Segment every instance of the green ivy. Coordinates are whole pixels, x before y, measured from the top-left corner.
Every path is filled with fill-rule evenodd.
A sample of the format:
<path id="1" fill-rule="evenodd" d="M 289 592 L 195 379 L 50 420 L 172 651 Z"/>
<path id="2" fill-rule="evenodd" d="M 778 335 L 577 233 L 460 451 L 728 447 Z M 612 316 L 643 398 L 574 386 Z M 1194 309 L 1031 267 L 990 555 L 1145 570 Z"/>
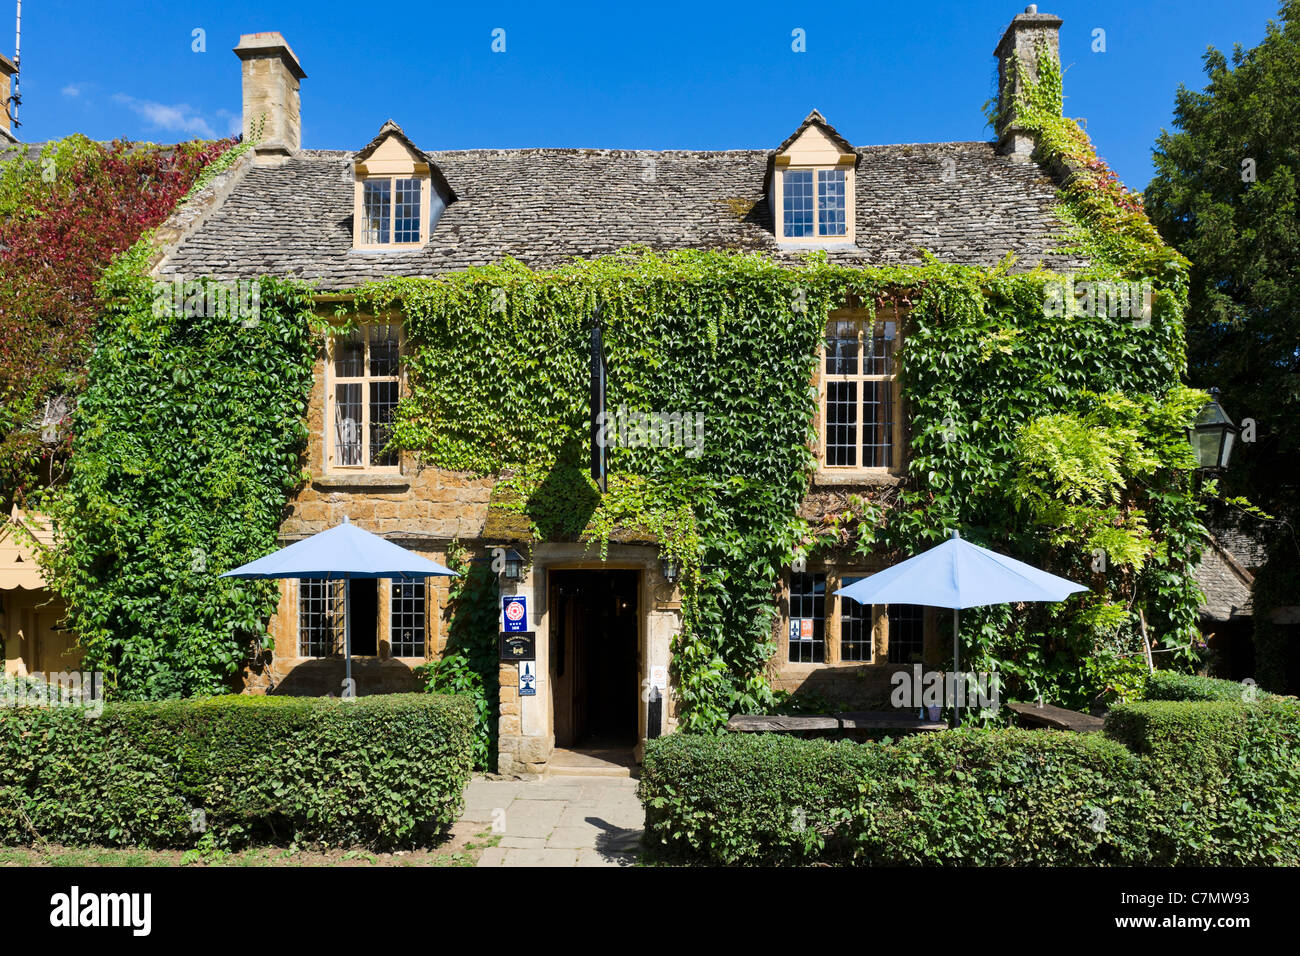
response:
<path id="1" fill-rule="evenodd" d="M 498 581 L 488 559 L 475 559 L 455 540 L 447 551 L 447 566 L 458 573 L 451 579 L 447 611 L 451 618 L 448 639 L 439 659 L 415 669 L 429 693 L 461 694 L 474 702 L 476 721 L 473 748 L 473 765 L 479 771 L 495 771 L 499 697 L 498 636 Z"/>
<path id="2" fill-rule="evenodd" d="M 713 731 L 731 714 L 776 706 L 767 677 L 778 576 L 799 553 L 913 553 L 939 541 L 951 528 L 1060 573 L 1088 579 L 1094 596 L 1052 609 L 998 609 L 972 614 L 965 638 L 973 666 L 1002 669 L 1016 687 L 1076 704 L 1127 683 L 1143 618 L 1158 642 L 1186 643 L 1194 627 L 1197 595 L 1186 576 L 1199 530 L 1186 450 L 1180 448 L 1192 402 L 1179 382 L 1184 360 L 1179 298 L 1158 294 L 1150 324 L 1092 316 L 1047 317 L 1043 306 L 1054 275 L 941 264 L 861 269 L 834 266 L 818 255 L 789 268 L 752 255 L 686 251 L 659 255 L 635 251 L 537 273 L 514 261 L 431 279 L 392 279 L 357 290 L 356 312 L 405 315 L 410 393 L 399 409 L 394 442 L 435 466 L 498 476 L 493 508 L 521 517 L 534 540 L 582 540 L 604 554 L 610 540 L 653 540 L 682 561 L 683 621 L 672 655 L 681 721 L 690 730 Z M 900 371 L 912 418 L 908 480 L 900 490 L 855 492 L 848 509 L 817 523 L 798 518 L 810 484 L 815 396 L 810 387 L 828 312 L 846 302 L 908 309 Z M 609 492 L 602 496 L 588 477 L 588 319 L 598 301 L 603 308 L 611 409 L 704 414 L 705 440 L 699 456 L 663 447 L 611 447 Z M 1110 463 L 1101 485 L 1079 498 L 1070 487 L 1074 473 L 1102 459 Z M 1082 451 L 1058 440 L 1065 423 L 1105 443 Z M 1090 570 L 1097 546 L 1109 546 L 1117 557 L 1103 573 Z M 1057 520 L 1060 503 L 1071 509 L 1066 526 Z"/>
<path id="3" fill-rule="evenodd" d="M 84 666 L 105 670 L 111 692 L 125 699 L 157 699 L 220 692 L 228 688 L 279 602 L 277 584 L 219 579 L 218 574 L 274 550 L 288 497 L 302 479 L 306 405 L 315 351 L 309 321 L 314 313 L 312 296 L 303 285 L 270 278 L 259 279 L 260 308 L 256 316 L 187 314 L 155 307 L 154 288 L 141 269 L 149 251 L 143 242 L 121 258 L 105 279 L 102 292 L 111 305 L 98 325 L 88 382 L 74 415 L 73 454 L 69 480 L 46 495 L 45 506 L 55 520 L 58 545 L 45 554 L 47 580 L 69 603 L 69 622 L 85 652 Z"/>

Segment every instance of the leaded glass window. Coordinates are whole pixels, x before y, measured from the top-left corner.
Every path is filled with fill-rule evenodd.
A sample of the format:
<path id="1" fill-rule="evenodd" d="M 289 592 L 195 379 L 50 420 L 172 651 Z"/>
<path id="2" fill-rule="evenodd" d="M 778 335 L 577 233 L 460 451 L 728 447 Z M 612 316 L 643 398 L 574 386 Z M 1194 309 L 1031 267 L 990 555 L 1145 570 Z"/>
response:
<path id="1" fill-rule="evenodd" d="M 332 440 L 330 463 L 332 467 L 396 467 L 399 463 L 398 453 L 389 447 L 400 393 L 400 331 L 397 325 L 383 323 L 360 327 L 332 338 L 332 401 L 331 418 Z"/>

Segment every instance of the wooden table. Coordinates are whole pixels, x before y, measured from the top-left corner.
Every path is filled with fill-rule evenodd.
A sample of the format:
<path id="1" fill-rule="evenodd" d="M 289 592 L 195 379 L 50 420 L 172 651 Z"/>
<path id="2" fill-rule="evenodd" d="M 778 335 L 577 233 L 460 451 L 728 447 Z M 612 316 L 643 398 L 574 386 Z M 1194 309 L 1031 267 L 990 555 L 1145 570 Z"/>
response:
<path id="1" fill-rule="evenodd" d="M 1086 733 L 1100 732 L 1105 724 L 1102 718 L 1050 705 L 1019 702 L 1007 703 L 1008 708 L 1018 715 L 1021 721 L 1032 726 Z"/>
<path id="2" fill-rule="evenodd" d="M 929 732 L 949 729 L 945 722 L 920 719 L 910 713 L 888 712 L 847 712 L 828 715 L 738 715 L 730 717 L 726 729 L 736 732 L 787 732 L 886 729 Z"/>

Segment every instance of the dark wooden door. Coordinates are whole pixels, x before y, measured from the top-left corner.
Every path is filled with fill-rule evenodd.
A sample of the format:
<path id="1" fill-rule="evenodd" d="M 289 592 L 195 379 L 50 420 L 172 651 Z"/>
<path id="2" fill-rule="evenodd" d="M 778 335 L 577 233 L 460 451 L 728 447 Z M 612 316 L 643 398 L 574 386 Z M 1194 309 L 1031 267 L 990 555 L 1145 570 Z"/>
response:
<path id="1" fill-rule="evenodd" d="M 571 725 L 574 741 L 580 741 L 588 735 L 588 701 L 587 632 L 587 620 L 589 613 L 581 597 L 573 596 L 566 599 L 570 602 L 567 618 L 570 623 L 568 665 L 571 671 Z"/>

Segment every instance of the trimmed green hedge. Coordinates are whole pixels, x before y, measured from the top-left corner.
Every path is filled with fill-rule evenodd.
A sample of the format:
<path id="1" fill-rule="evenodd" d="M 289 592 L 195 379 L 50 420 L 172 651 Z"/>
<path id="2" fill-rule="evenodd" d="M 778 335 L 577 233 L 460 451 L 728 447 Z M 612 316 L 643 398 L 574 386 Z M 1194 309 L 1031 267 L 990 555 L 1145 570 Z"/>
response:
<path id="1" fill-rule="evenodd" d="M 231 696 L 192 701 L 107 704 L 98 718 L 70 708 L 22 708 L 0 711 L 0 844 L 28 843 L 38 839 L 73 845 L 194 846 L 202 840 L 225 847 L 265 841 L 326 844 L 411 845 L 439 834 L 458 817 L 470 771 L 474 714 L 472 702 L 459 696 L 411 694 L 374 696 L 354 699 Z"/>
<path id="2" fill-rule="evenodd" d="M 868 865 L 1300 864 L 1300 704 L 1274 700 L 1255 704 L 1147 702 L 1116 708 L 1108 719 L 1106 735 L 1008 729 L 972 729 L 915 736 L 885 744 L 800 739 L 779 735 L 671 736 L 648 743 L 639 793 L 647 811 L 646 842 L 651 858 L 667 862 L 783 865 L 822 862 Z"/>
<path id="3" fill-rule="evenodd" d="M 894 745 L 795 739 L 778 735 L 672 736 L 648 743 L 639 792 L 647 811 L 646 841 L 653 857 L 672 862 L 785 865 L 817 861 L 874 865 L 1033 865 L 1126 862 L 1140 855 L 1141 814 L 1149 802 L 1137 771 L 1137 760 L 1125 747 L 1099 736 L 1008 729 L 966 730 L 905 738 Z"/>
<path id="4" fill-rule="evenodd" d="M 1148 679 L 1144 696 L 1147 701 L 1241 701 L 1249 699 L 1246 695 L 1252 691 L 1251 685 L 1233 681 L 1168 671 L 1155 671 Z M 1257 697 L 1268 696 L 1260 688 L 1253 688 Z"/>
<path id="5" fill-rule="evenodd" d="M 1138 754 L 1155 795 L 1150 838 L 1156 861 L 1184 865 L 1300 865 L 1300 703 L 1291 698 L 1272 698 L 1251 705 L 1233 701 L 1144 701 L 1117 706 L 1106 717 L 1106 733 Z"/>

